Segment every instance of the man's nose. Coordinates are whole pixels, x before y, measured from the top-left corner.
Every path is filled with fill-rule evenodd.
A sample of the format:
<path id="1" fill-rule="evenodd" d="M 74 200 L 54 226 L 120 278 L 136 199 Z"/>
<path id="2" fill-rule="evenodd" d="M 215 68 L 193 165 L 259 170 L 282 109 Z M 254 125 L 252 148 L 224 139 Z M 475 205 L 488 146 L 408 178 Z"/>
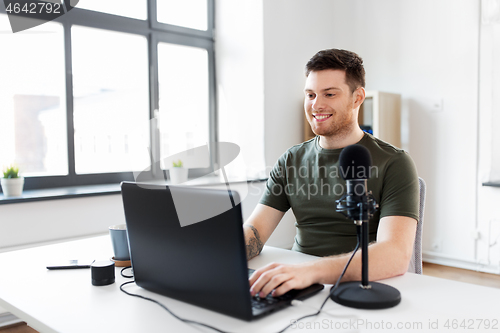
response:
<path id="1" fill-rule="evenodd" d="M 324 109 L 325 106 L 324 99 L 320 97 L 322 96 L 317 96 L 313 101 L 312 106 L 314 110 L 320 110 Z"/>

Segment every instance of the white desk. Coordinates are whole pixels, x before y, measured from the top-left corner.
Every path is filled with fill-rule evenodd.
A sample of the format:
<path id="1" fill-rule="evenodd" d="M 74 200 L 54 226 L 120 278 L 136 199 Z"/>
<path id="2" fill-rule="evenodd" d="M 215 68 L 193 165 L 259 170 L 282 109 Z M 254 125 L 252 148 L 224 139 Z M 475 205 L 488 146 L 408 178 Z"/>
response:
<path id="1" fill-rule="evenodd" d="M 93 258 L 99 260 L 108 258 L 113 254 L 108 236 L 101 236 L 87 239 L 0 254 L 0 305 L 17 316 L 42 333 L 51 332 L 213 332 L 207 329 L 187 325 L 179 321 L 155 304 L 126 295 L 119 290 L 119 284 L 129 280 L 120 276 L 119 268 L 116 268 L 116 283 L 108 286 L 96 287 L 91 285 L 90 269 L 49 271 L 44 267 L 50 259 Z M 395 308 L 383 310 L 357 310 L 341 306 L 329 300 L 323 310 L 338 317 L 323 314 L 315 318 L 307 319 L 285 332 L 329 332 L 333 331 L 362 332 L 368 331 L 385 332 L 391 326 L 394 332 L 456 332 L 460 331 L 477 332 L 500 332 L 500 290 L 425 276 L 421 276 L 408 273 L 404 276 L 388 279 L 383 282 L 400 289 L 403 301 Z M 303 306 L 291 307 L 250 323 L 236 319 L 165 297 L 132 285 L 125 288 L 160 301 L 180 316 L 209 324 L 230 332 L 276 332 L 303 315 L 315 312 L 310 306 L 318 308 L 327 295 L 330 285 L 317 295 L 305 301 Z M 302 262 L 314 258 L 303 254 L 265 246 L 263 253 L 249 263 L 249 267 L 256 268 L 272 261 L 288 263 Z M 480 319 L 489 321 L 496 329 L 485 329 L 485 321 L 479 323 Z M 356 316 L 349 318 L 342 318 L 337 316 Z M 445 325 L 448 319 L 449 329 Z M 437 323 L 439 329 L 433 329 Z M 460 327 L 463 322 L 466 328 Z"/>

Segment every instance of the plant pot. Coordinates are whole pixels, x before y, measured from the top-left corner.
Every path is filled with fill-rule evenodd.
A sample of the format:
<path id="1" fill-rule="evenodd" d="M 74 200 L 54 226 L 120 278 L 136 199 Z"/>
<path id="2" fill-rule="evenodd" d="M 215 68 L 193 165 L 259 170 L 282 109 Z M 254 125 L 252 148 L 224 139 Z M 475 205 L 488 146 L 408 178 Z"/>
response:
<path id="1" fill-rule="evenodd" d="M 170 169 L 169 168 L 170 178 L 171 184 L 175 185 L 176 184 L 180 184 L 186 182 L 188 179 L 188 169 L 183 167 L 174 167 Z"/>
<path id="2" fill-rule="evenodd" d="M 1 185 L 3 193 L 5 197 L 14 197 L 21 196 L 22 194 L 24 183 L 24 177 L 21 177 L 17 178 L 1 178 Z"/>

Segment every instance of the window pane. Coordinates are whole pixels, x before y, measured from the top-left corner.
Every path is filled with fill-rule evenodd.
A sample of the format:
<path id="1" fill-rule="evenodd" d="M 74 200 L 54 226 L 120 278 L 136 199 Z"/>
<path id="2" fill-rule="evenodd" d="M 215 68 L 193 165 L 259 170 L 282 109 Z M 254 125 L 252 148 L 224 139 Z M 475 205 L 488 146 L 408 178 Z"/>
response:
<path id="1" fill-rule="evenodd" d="M 146 20 L 147 18 L 147 0 L 85 0 L 83 1 L 79 1 L 76 7 L 78 8 L 91 10 L 120 16 L 124 16 L 137 19 Z M 159 0 L 160 2 L 163 0 Z"/>
<path id="2" fill-rule="evenodd" d="M 160 151 L 162 159 L 169 156 L 194 147 L 205 145 L 209 140 L 209 90 L 208 67 L 208 52 L 204 49 L 163 43 L 159 43 L 158 47 L 160 120 L 159 124 L 160 134 Z M 201 167 L 208 167 L 208 160 L 202 163 L 198 161 L 193 164 L 186 163 L 188 168 Z M 168 169 L 171 165 L 162 165 L 162 167 Z"/>
<path id="3" fill-rule="evenodd" d="M 200 30 L 207 30 L 207 0 L 157 0 L 157 18 L 158 22 L 170 24 Z"/>
<path id="4" fill-rule="evenodd" d="M 0 33 L 0 42 L 2 49 L 0 56 L 0 63 L 2 67 L 0 78 L 0 117 L 1 121 L 0 138 L 0 166 L 5 166 L 15 162 L 19 167 L 24 176 L 64 175 L 68 173 L 66 111 L 65 93 L 63 28 L 59 23 L 49 22 L 22 32 L 14 33 Z M 0 31 L 4 32 L 11 31 L 8 17 L 0 13 Z"/>
<path id="5" fill-rule="evenodd" d="M 75 163 L 76 173 L 97 173 L 142 170 L 148 166 L 149 124 L 149 100 L 147 40 L 142 36 L 74 26 L 72 31 L 73 80 L 74 92 Z"/>

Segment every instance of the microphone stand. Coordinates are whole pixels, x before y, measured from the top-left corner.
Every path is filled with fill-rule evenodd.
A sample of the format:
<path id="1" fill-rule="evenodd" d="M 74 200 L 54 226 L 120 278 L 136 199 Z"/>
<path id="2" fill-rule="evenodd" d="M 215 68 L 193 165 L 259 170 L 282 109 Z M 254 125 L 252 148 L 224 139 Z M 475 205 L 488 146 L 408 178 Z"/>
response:
<path id="1" fill-rule="evenodd" d="M 371 193 L 360 195 L 353 195 L 356 186 L 361 185 L 366 189 L 366 179 L 361 179 L 357 180 L 349 180 L 347 188 L 347 193 L 341 199 L 337 200 L 337 211 L 340 212 L 353 220 L 357 227 L 357 231 L 362 233 L 359 238 L 361 240 L 362 260 L 362 278 L 361 282 L 355 281 L 341 283 L 333 292 L 331 296 L 332 300 L 339 304 L 350 307 L 364 309 L 383 309 L 393 307 L 400 303 L 401 299 L 401 294 L 396 288 L 377 282 L 369 282 L 368 273 L 368 254 L 369 232 L 368 230 L 369 220 L 378 207 Z"/>

